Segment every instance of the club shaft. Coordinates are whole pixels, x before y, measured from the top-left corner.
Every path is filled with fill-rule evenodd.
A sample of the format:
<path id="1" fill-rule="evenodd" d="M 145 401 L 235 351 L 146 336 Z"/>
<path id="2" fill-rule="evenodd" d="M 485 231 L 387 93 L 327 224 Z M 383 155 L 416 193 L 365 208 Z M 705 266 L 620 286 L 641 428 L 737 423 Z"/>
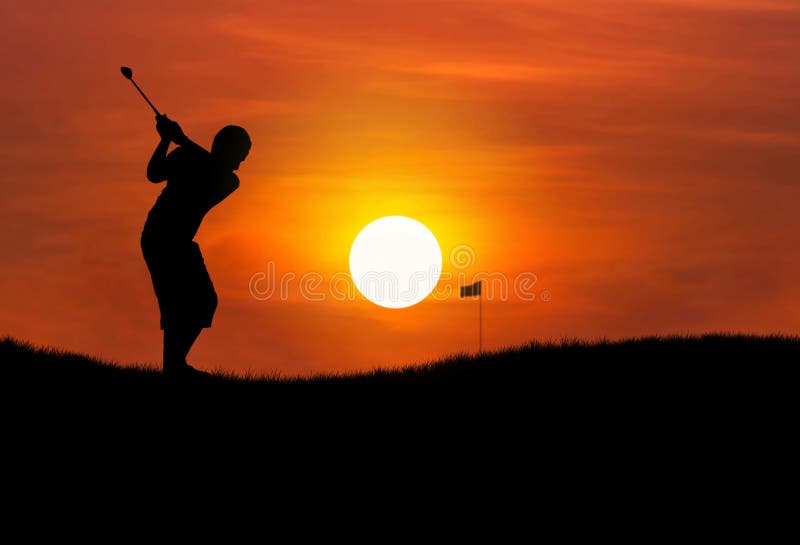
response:
<path id="1" fill-rule="evenodd" d="M 131 82 L 146 101 L 155 113 L 157 115 L 161 115 L 160 113 L 148 98 L 145 94 L 139 87 L 133 79 L 131 78 L 130 80 Z"/>

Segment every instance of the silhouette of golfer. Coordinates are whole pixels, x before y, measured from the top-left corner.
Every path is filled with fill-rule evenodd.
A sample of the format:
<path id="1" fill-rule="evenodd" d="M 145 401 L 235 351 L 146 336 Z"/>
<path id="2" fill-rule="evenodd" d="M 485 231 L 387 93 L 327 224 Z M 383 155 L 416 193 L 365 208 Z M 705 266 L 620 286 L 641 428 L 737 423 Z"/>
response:
<path id="1" fill-rule="evenodd" d="M 161 138 L 147 166 L 147 179 L 153 183 L 168 182 L 148 214 L 141 238 L 141 248 L 151 276 L 160 311 L 160 324 L 163 331 L 163 371 L 166 376 L 182 378 L 208 374 L 187 365 L 186 356 L 203 328 L 211 327 L 218 300 L 198 244 L 193 240 L 204 217 L 209 211 L 239 187 L 239 180 L 234 172 L 249 153 L 251 141 L 244 128 L 230 125 L 222 128 L 214 138 L 210 153 L 186 137 L 178 123 L 162 115 L 156 115 L 156 129 Z M 170 142 L 179 146 L 167 155 Z"/>

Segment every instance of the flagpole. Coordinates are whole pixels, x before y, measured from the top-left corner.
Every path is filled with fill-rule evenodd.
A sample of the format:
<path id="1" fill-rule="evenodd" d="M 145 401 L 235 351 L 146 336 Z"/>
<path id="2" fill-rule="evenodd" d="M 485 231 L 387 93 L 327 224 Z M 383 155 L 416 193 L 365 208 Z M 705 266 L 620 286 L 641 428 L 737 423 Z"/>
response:
<path id="1" fill-rule="evenodd" d="M 479 287 L 479 356 L 482 352 L 482 291 Z"/>

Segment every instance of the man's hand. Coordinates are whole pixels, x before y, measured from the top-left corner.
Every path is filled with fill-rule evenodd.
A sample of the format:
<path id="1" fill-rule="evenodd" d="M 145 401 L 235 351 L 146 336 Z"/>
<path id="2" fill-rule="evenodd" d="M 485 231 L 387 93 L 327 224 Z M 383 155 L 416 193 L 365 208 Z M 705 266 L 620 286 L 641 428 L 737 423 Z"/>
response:
<path id="1" fill-rule="evenodd" d="M 171 141 L 180 146 L 186 139 L 186 138 L 179 124 L 175 121 L 169 119 L 166 114 L 156 115 L 156 129 L 163 140 Z"/>

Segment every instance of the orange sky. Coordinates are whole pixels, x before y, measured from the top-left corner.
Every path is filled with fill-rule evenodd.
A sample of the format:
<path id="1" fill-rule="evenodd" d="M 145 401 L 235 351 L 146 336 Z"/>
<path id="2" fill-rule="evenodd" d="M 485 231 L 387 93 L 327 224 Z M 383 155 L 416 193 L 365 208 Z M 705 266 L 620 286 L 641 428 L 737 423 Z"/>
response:
<path id="1" fill-rule="evenodd" d="M 213 328 L 204 332 L 189 358 L 198 367 L 287 373 L 359 369 L 426 359 L 477 346 L 477 302 L 432 299 L 406 310 L 386 310 L 365 301 L 307 301 L 292 284 L 287 299 L 256 300 L 247 286 L 272 261 L 278 274 L 318 272 L 325 279 L 347 270 L 350 243 L 363 225 L 383 215 L 408 215 L 426 224 L 440 240 L 447 273 L 536 274 L 535 300 L 484 300 L 485 343 L 489 348 L 536 338 L 619 336 L 725 330 L 798 333 L 800 329 L 800 100 L 800 2 L 772 0 L 553 1 L 498 0 L 270 2 L 266 1 L 33 1 L 0 4 L 0 108 L 1 244 L 0 332 L 124 362 L 159 362 L 161 341 L 156 303 L 137 241 L 146 215 L 161 188 L 145 181 L 145 165 L 157 141 L 151 112 L 118 71 L 124 63 L 160 109 L 181 122 L 188 135 L 207 147 L 218 128 L 233 122 L 249 129 L 255 146 L 240 172 L 241 189 L 207 216 L 198 237 L 221 300 Z M 460 270 L 448 261 L 452 247 L 471 246 L 476 262 Z"/>

